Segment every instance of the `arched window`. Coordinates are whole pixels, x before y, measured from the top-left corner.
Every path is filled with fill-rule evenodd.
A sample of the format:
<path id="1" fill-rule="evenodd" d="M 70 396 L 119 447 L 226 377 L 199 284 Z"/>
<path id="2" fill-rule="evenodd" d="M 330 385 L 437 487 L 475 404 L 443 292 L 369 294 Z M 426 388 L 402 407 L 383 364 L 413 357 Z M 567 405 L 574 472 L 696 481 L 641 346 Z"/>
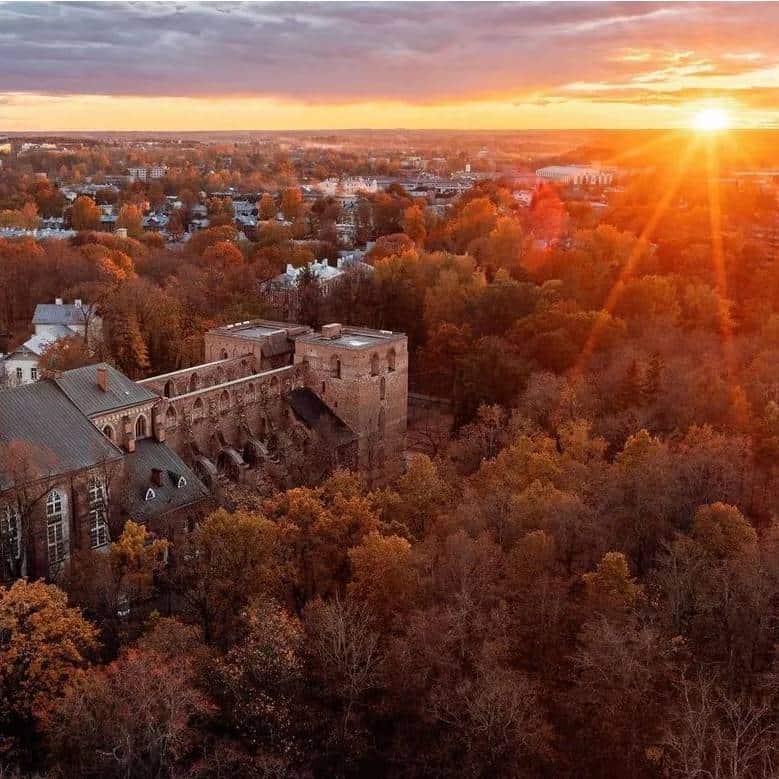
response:
<path id="1" fill-rule="evenodd" d="M 270 383 L 271 394 L 274 395 L 278 394 L 278 387 L 279 383 L 277 377 L 273 376 Z"/>
<path id="2" fill-rule="evenodd" d="M 330 362 L 330 373 L 332 378 L 341 378 L 341 363 L 339 355 L 332 355 Z"/>
<path id="3" fill-rule="evenodd" d="M 225 412 L 230 409 L 230 397 L 229 392 L 225 390 L 221 393 L 219 401 L 220 411 Z"/>
<path id="4" fill-rule="evenodd" d="M 228 358 L 228 353 L 226 349 L 222 349 L 220 353 L 220 359 L 224 359 L 223 360 Z"/>
<path id="5" fill-rule="evenodd" d="M 170 398 L 175 396 L 175 383 L 171 380 L 169 380 L 165 383 L 163 392 L 164 396 Z"/>
<path id="6" fill-rule="evenodd" d="M 380 367 L 380 363 L 379 358 L 377 354 L 373 354 L 371 358 L 371 375 L 376 377 L 379 373 Z"/>
<path id="7" fill-rule="evenodd" d="M 378 427 L 380 434 L 384 433 L 386 422 L 386 416 L 385 411 L 382 407 L 379 411 L 378 422 Z"/>
<path id="8" fill-rule="evenodd" d="M 396 353 L 394 349 L 391 349 L 387 355 L 387 365 L 388 371 L 395 371 L 396 367 Z"/>
<path id="9" fill-rule="evenodd" d="M 19 559 L 21 550 L 21 520 L 20 513 L 17 506 L 8 504 L 0 509 L 0 541 L 6 550 L 6 556 L 13 560 Z"/>
<path id="10" fill-rule="evenodd" d="M 248 368 L 248 364 L 247 362 L 244 358 L 241 362 L 242 374 L 246 375 Z"/>
<path id="11" fill-rule="evenodd" d="M 147 433 L 147 423 L 146 419 L 144 415 L 140 415 L 136 420 L 135 431 L 135 437 L 139 439 L 146 437 Z"/>
<path id="12" fill-rule="evenodd" d="M 193 405 L 192 413 L 192 417 L 193 421 L 197 421 L 203 419 L 205 415 L 205 411 L 203 401 L 201 398 L 197 398 Z"/>
<path id="13" fill-rule="evenodd" d="M 92 477 L 88 483 L 90 542 L 91 548 L 99 548 L 105 546 L 109 541 L 107 520 L 105 487 L 98 477 Z"/>
<path id="14" fill-rule="evenodd" d="M 248 401 L 253 402 L 255 399 L 255 387 L 253 383 L 248 383 L 246 390 L 246 396 Z"/>
<path id="15" fill-rule="evenodd" d="M 189 391 L 191 392 L 196 391 L 199 387 L 199 378 L 197 372 L 191 374 L 189 381 Z"/>
<path id="16" fill-rule="evenodd" d="M 109 440 L 114 441 L 114 428 L 110 425 L 105 425 L 102 431 L 103 433 Z"/>
<path id="17" fill-rule="evenodd" d="M 47 545 L 49 566 L 51 572 L 56 572 L 57 566 L 66 558 L 66 532 L 64 520 L 63 496 L 56 490 L 52 490 L 47 497 L 46 508 L 47 530 Z"/>
<path id="18" fill-rule="evenodd" d="M 167 429 L 174 429 L 177 425 L 177 416 L 176 409 L 171 405 L 166 409 L 165 425 Z"/>
<path id="19" fill-rule="evenodd" d="M 385 399 L 386 391 L 386 381 L 385 377 L 382 376 L 380 380 L 380 399 L 383 400 Z"/>

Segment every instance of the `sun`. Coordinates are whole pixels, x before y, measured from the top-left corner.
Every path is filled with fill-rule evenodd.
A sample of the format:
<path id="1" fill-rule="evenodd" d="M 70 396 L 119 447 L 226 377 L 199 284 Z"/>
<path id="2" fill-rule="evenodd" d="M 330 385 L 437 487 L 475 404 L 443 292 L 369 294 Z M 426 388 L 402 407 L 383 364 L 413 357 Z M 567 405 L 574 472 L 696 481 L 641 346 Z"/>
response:
<path id="1" fill-rule="evenodd" d="M 710 108 L 699 111 L 693 118 L 693 125 L 696 130 L 706 132 L 715 132 L 727 129 L 730 125 L 730 119 L 729 115 L 725 110 L 717 108 Z"/>

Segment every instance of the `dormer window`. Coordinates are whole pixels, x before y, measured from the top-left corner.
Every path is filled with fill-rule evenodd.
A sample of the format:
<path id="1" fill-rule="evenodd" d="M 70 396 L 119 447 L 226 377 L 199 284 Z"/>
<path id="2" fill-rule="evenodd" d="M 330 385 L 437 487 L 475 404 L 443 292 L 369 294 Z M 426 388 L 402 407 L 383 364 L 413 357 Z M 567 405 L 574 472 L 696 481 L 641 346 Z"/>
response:
<path id="1" fill-rule="evenodd" d="M 156 498 L 156 494 L 154 490 L 150 487 L 149 487 L 146 492 L 145 497 L 145 501 L 148 501 L 152 500 Z"/>
<path id="2" fill-rule="evenodd" d="M 181 475 L 178 479 L 177 484 L 177 488 L 180 489 L 184 488 L 187 486 L 187 482 L 185 477 Z"/>

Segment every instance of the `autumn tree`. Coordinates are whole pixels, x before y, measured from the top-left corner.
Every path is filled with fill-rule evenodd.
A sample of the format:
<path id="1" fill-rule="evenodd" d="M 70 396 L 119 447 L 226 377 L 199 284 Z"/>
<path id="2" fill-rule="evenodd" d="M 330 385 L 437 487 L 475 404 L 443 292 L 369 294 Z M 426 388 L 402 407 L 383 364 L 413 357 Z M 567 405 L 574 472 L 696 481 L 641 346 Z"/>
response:
<path id="1" fill-rule="evenodd" d="M 73 229 L 79 231 L 98 230 L 100 225 L 101 211 L 92 198 L 81 194 L 74 202 L 70 212 L 70 221 Z"/>
<path id="2" fill-rule="evenodd" d="M 116 224 L 117 228 L 126 228 L 128 236 L 135 238 L 139 238 L 143 231 L 142 223 L 143 221 L 143 214 L 138 206 L 131 203 L 125 203 L 120 210 Z"/>
<path id="3" fill-rule="evenodd" d="M 270 193 L 266 192 L 262 196 L 259 202 L 258 211 L 259 209 L 259 219 L 265 221 L 274 219 L 278 211 L 274 198 Z"/>
<path id="4" fill-rule="evenodd" d="M 0 588 L 0 704 L 0 731 L 14 741 L 29 742 L 35 721 L 48 707 L 61 698 L 68 686 L 76 680 L 97 648 L 96 629 L 83 618 L 79 609 L 68 607 L 66 594 L 53 585 L 19 580 L 9 588 Z"/>
<path id="5" fill-rule="evenodd" d="M 206 642 L 225 645 L 234 640 L 243 609 L 255 598 L 282 595 L 283 574 L 281 566 L 283 561 L 279 547 L 279 529 L 261 515 L 239 512 L 232 514 L 220 509 L 201 522 L 180 551 L 180 559 L 171 573 L 171 585 L 181 601 L 185 613 L 201 625 Z"/>
<path id="6" fill-rule="evenodd" d="M 69 336 L 52 342 L 42 352 L 38 366 L 41 378 L 51 378 L 61 372 L 93 364 L 100 361 L 92 350 L 85 344 L 84 339 L 78 336 Z"/>
<path id="7" fill-rule="evenodd" d="M 131 648 L 103 669 L 95 670 L 77 679 L 65 689 L 64 694 L 47 707 L 44 721 L 48 744 L 58 764 L 72 775 L 90 775 L 112 777 L 150 777 L 170 776 L 177 764 L 196 752 L 202 737 L 195 724 L 212 710 L 210 704 L 188 679 L 186 666 L 158 652 Z"/>
<path id="8" fill-rule="evenodd" d="M 302 192 L 297 188 L 291 187 L 283 190 L 281 201 L 281 210 L 286 220 L 293 221 L 301 215 L 303 205 Z"/>

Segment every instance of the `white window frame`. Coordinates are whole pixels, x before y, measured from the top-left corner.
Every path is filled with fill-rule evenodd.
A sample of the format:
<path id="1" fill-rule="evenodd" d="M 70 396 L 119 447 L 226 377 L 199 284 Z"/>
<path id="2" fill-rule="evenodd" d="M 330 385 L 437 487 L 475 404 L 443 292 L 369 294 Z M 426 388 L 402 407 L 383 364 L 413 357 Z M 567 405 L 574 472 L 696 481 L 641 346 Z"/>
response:
<path id="1" fill-rule="evenodd" d="M 31 380 L 36 381 L 38 380 L 38 370 L 37 366 L 33 366 L 30 370 L 30 374 Z"/>
<path id="2" fill-rule="evenodd" d="M 107 519 L 106 492 L 102 481 L 96 476 L 91 478 L 88 485 L 90 545 L 92 549 L 98 549 L 107 545 L 110 540 Z"/>
<path id="3" fill-rule="evenodd" d="M 57 567 L 68 558 L 68 550 L 67 545 L 69 536 L 66 523 L 66 503 L 65 496 L 54 488 L 47 496 L 46 505 L 46 515 L 47 551 L 50 573 L 56 572 Z"/>

